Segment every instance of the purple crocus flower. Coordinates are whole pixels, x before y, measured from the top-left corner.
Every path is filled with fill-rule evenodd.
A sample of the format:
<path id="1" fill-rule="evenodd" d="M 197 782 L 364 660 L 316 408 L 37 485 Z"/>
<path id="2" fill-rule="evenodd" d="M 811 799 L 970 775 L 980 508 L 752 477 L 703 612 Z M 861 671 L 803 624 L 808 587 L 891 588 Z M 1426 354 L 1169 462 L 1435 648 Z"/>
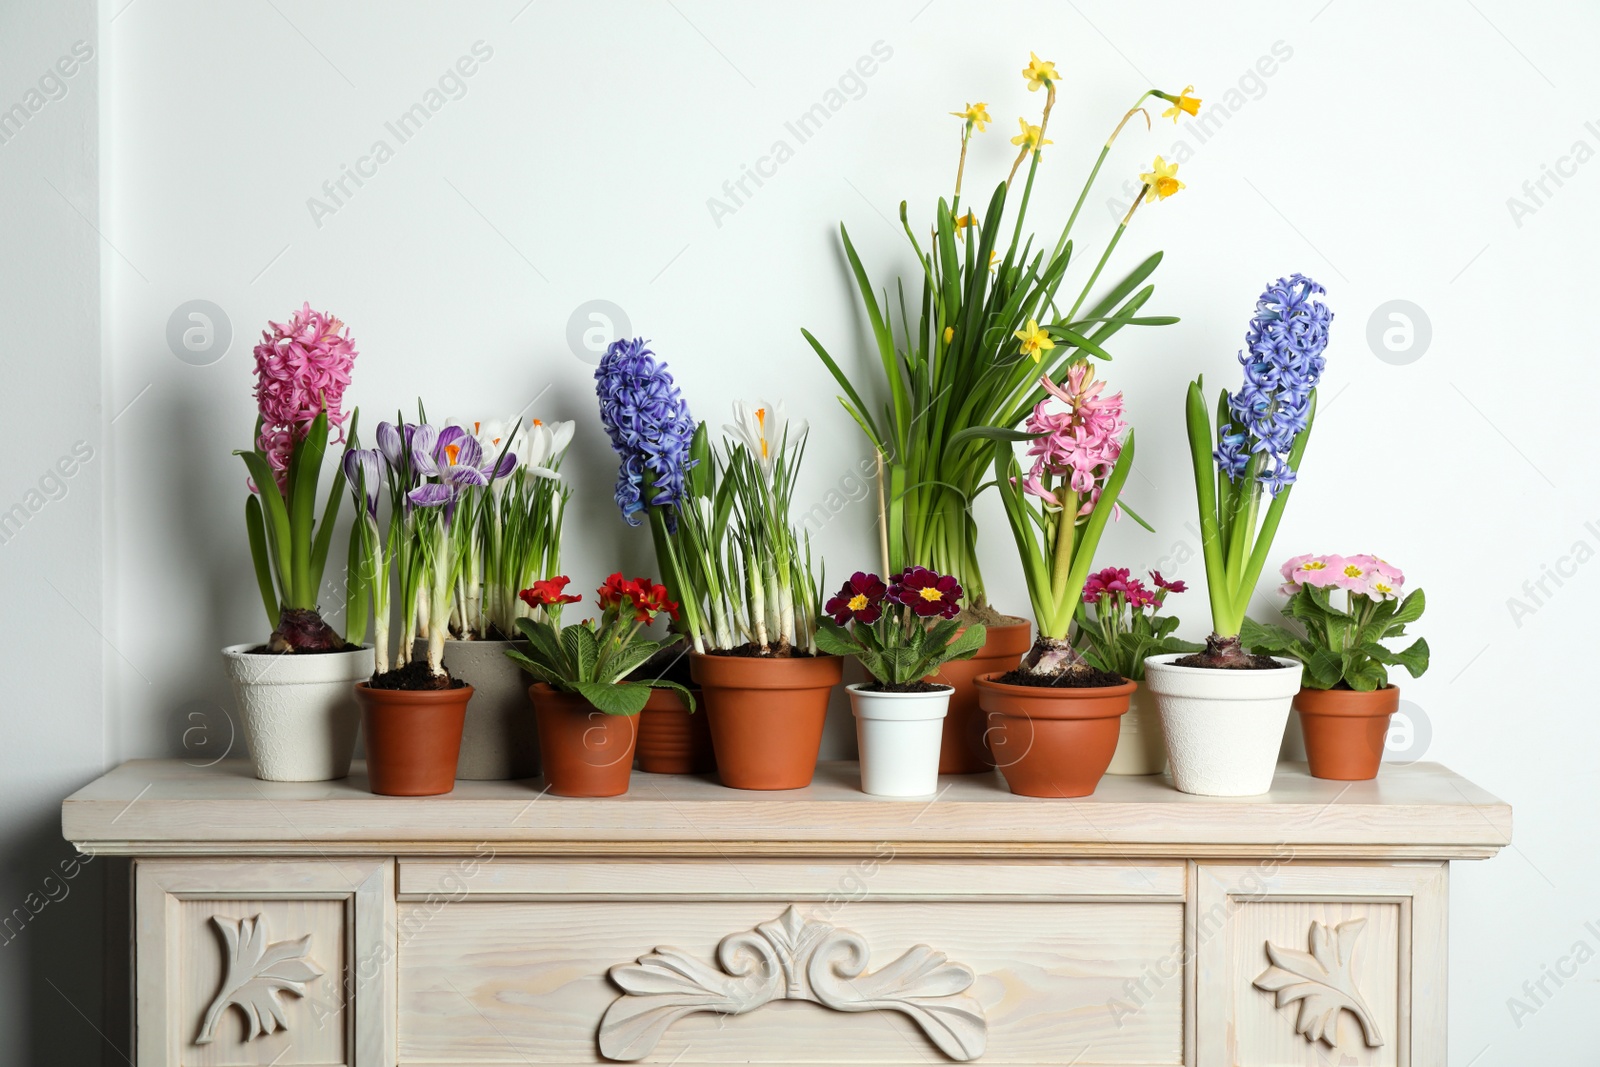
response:
<path id="1" fill-rule="evenodd" d="M 383 454 L 378 448 L 370 449 L 351 449 L 346 452 L 342 462 L 344 475 L 350 487 L 358 509 L 364 504 L 369 517 L 376 518 L 379 492 L 382 486 Z"/>
<path id="2" fill-rule="evenodd" d="M 609 346 L 595 373 L 602 423 L 620 460 L 615 498 L 627 523 L 637 526 L 646 507 L 675 508 L 682 498 L 685 472 L 693 465 L 688 456 L 696 425 L 665 363 L 658 363 L 644 338 L 620 339 Z M 667 511 L 668 528 L 676 528 L 675 514 Z M 651 494 L 646 498 L 646 479 Z"/>
<path id="3" fill-rule="evenodd" d="M 1246 338 L 1246 348 L 1238 355 L 1245 372 L 1241 389 L 1228 395 L 1229 423 L 1219 428 L 1219 444 L 1213 455 L 1220 469 L 1236 482 L 1246 471 L 1253 454 L 1263 454 L 1257 479 L 1274 496 L 1294 483 L 1295 473 L 1289 464 L 1289 454 L 1298 435 L 1305 430 L 1310 418 L 1310 398 L 1324 368 L 1331 311 L 1314 297 L 1325 293 L 1323 286 L 1298 273 L 1270 284 L 1261 295 Z"/>
<path id="4" fill-rule="evenodd" d="M 391 469 L 397 472 L 402 471 L 406 452 L 404 439 L 401 430 L 394 425 L 386 422 L 379 422 L 376 433 L 378 450 Z M 409 437 L 411 428 L 407 425 L 405 437 Z"/>

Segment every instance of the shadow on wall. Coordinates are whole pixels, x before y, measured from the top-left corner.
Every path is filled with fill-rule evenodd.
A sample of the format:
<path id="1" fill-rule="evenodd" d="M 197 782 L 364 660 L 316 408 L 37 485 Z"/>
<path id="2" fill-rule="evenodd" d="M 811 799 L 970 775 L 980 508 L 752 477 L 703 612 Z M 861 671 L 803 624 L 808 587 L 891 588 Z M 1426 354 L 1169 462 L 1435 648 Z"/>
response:
<path id="1" fill-rule="evenodd" d="M 128 901 L 129 863 L 124 859 L 83 856 L 60 838 L 59 809 L 53 805 L 32 819 L 20 820 L 0 844 L 0 870 L 4 871 L 0 921 L 0 959 L 5 961 L 6 988 L 0 994 L 17 1017 L 29 1020 L 26 1035 L 12 1036 L 11 1043 L 33 1067 L 82 1067 L 89 1064 L 127 1065 L 132 1059 L 127 951 L 131 930 L 127 908 L 108 908 L 108 900 Z"/>

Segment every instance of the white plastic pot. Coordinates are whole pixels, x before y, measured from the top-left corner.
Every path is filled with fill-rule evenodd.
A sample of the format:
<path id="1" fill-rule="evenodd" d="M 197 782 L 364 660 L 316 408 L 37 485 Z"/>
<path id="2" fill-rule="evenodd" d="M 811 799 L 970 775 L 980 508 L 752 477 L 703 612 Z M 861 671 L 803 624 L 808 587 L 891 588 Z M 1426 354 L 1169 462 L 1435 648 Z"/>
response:
<path id="1" fill-rule="evenodd" d="M 374 653 L 370 647 L 344 652 L 312 654 L 255 654 L 248 651 L 258 645 L 244 644 L 223 648 L 225 669 L 232 685 L 257 778 L 274 781 L 326 781 L 348 776 L 361 716 L 354 695 L 355 683 L 369 679 L 374 671 Z"/>
<path id="2" fill-rule="evenodd" d="M 1167 754 L 1164 734 L 1155 698 L 1144 682 L 1139 682 L 1131 698 L 1129 711 L 1121 717 L 1118 745 L 1106 773 L 1121 775 L 1160 775 L 1166 768 Z"/>
<path id="3" fill-rule="evenodd" d="M 1279 751 L 1293 696 L 1299 691 L 1302 668 L 1297 660 L 1275 657 L 1279 670 L 1239 670 L 1180 667 L 1172 662 L 1188 653 L 1175 653 L 1147 658 L 1145 684 L 1157 701 L 1175 787 L 1183 793 L 1217 796 L 1249 796 L 1267 793 L 1271 788 Z"/>
<path id="4" fill-rule="evenodd" d="M 871 795 L 903 797 L 927 796 L 936 793 L 943 724 L 953 690 L 947 686 L 939 691 L 906 693 L 866 691 L 863 682 L 847 686 L 856 723 L 862 790 Z"/>
<path id="5" fill-rule="evenodd" d="M 527 689 L 535 679 L 504 654 L 516 643 L 497 640 L 449 640 L 444 645 L 443 664 L 452 676 L 473 685 L 475 693 L 467 708 L 456 778 L 466 780 L 496 780 L 530 778 L 538 774 L 538 749 L 536 720 Z"/>

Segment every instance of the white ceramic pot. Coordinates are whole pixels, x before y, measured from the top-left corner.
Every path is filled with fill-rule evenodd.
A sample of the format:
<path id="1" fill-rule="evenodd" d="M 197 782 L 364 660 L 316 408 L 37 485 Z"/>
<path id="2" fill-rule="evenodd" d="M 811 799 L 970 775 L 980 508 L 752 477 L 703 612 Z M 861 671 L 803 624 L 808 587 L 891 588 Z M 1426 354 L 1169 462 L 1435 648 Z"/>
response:
<path id="1" fill-rule="evenodd" d="M 496 780 L 530 778 L 538 775 L 538 749 L 536 720 L 527 689 L 534 679 L 505 655 L 514 642 L 494 640 L 446 641 L 442 661 L 452 676 L 473 685 L 475 693 L 467 708 L 456 778 L 466 780 Z"/>
<path id="2" fill-rule="evenodd" d="M 1281 743 L 1293 696 L 1299 691 L 1302 667 L 1297 660 L 1276 657 L 1280 670 L 1226 670 L 1176 666 L 1173 661 L 1189 653 L 1176 653 L 1147 658 L 1145 684 L 1157 700 L 1175 787 L 1183 793 L 1217 796 L 1250 796 L 1266 793 L 1271 787 Z"/>
<path id="3" fill-rule="evenodd" d="M 847 686 L 856 723 L 862 790 L 871 795 L 906 797 L 926 796 L 936 793 L 943 724 L 953 690 L 948 687 L 936 692 L 906 693 L 865 691 L 866 682 Z"/>
<path id="4" fill-rule="evenodd" d="M 1139 682 L 1131 698 L 1129 711 L 1121 717 L 1118 745 L 1106 773 L 1121 775 L 1160 775 L 1166 768 L 1167 754 L 1164 734 L 1155 699 L 1144 682 Z"/>
<path id="5" fill-rule="evenodd" d="M 259 645 L 243 644 L 223 648 L 224 665 L 233 688 L 257 778 L 274 781 L 326 781 L 348 776 L 361 715 L 354 697 L 354 684 L 369 679 L 374 671 L 374 653 L 370 647 L 345 652 L 313 654 L 253 654 L 249 650 Z"/>

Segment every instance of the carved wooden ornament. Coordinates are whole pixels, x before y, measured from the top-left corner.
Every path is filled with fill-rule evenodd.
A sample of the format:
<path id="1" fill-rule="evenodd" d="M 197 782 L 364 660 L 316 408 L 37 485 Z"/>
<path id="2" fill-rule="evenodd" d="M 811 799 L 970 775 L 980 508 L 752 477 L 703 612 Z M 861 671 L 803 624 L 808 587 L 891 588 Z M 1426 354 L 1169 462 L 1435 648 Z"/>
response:
<path id="1" fill-rule="evenodd" d="M 1273 965 L 1252 983 L 1259 989 L 1275 993 L 1279 1009 L 1297 1000 L 1301 1003 L 1295 1029 L 1313 1043 L 1319 1040 L 1334 1048 L 1337 1042 L 1339 1012 L 1347 1011 L 1359 1022 L 1367 1047 L 1381 1047 L 1383 1040 L 1370 1011 L 1356 987 L 1352 971 L 1353 949 L 1366 920 L 1358 918 L 1340 924 L 1331 931 L 1323 923 L 1312 922 L 1309 933 L 1310 953 L 1279 948 L 1267 941 L 1264 950 Z"/>
<path id="2" fill-rule="evenodd" d="M 244 1013 L 249 1027 L 246 1040 L 287 1028 L 283 1005 L 278 995 L 283 991 L 303 998 L 306 983 L 322 976 L 324 972 L 306 957 L 310 935 L 294 940 L 268 944 L 266 917 L 258 914 L 255 918 L 234 920 L 218 915 L 211 918 L 225 941 L 224 972 L 221 988 L 202 1021 L 196 1045 L 206 1045 L 214 1039 L 216 1027 L 227 1007 L 236 1006 Z"/>
<path id="3" fill-rule="evenodd" d="M 838 1011 L 897 1010 L 911 1019 L 941 1051 L 954 1060 L 967 1061 L 981 1056 L 986 1048 L 987 1022 L 980 1002 L 965 993 L 976 979 L 973 970 L 924 945 L 917 945 L 879 971 L 866 973 L 870 950 L 863 936 L 820 921 L 802 919 L 792 905 L 779 918 L 724 938 L 717 948 L 718 969 L 671 947 L 659 947 L 634 963 L 612 966 L 609 978 L 626 993 L 611 1004 L 601 1019 L 598 1036 L 601 1054 L 610 1060 L 635 1061 L 649 1055 L 668 1028 L 681 1018 L 700 1011 L 740 1015 L 782 999 L 810 1001 Z"/>

